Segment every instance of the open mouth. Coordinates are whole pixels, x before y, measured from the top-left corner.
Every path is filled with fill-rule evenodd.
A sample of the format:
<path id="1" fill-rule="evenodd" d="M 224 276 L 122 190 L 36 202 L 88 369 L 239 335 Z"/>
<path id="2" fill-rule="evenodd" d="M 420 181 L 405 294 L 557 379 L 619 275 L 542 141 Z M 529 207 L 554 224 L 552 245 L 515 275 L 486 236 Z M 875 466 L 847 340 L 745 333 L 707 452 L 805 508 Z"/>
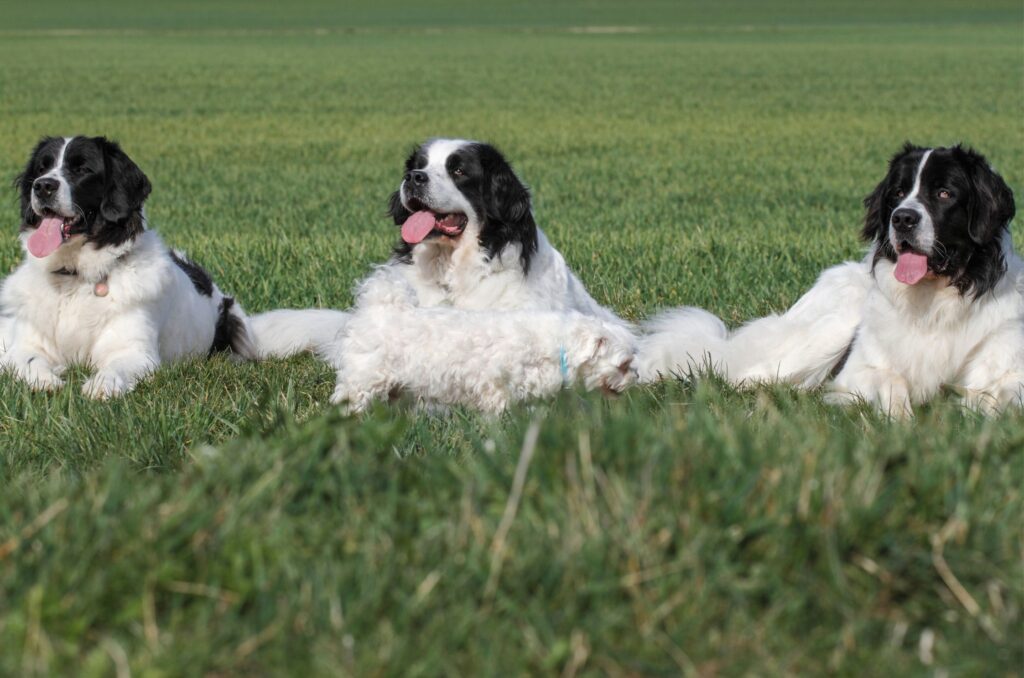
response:
<path id="1" fill-rule="evenodd" d="M 464 213 L 440 213 L 430 209 L 418 199 L 412 198 L 409 202 L 409 208 L 415 210 L 402 225 L 401 230 L 402 239 L 409 244 L 416 244 L 430 236 L 436 234 L 452 238 L 460 236 L 469 221 Z"/>
<path id="2" fill-rule="evenodd" d="M 928 256 L 917 251 L 907 241 L 901 241 L 896 249 L 898 257 L 893 276 L 900 282 L 910 285 L 915 285 L 923 279 L 937 277 L 929 269 Z"/>
<path id="3" fill-rule="evenodd" d="M 82 220 L 81 215 L 67 216 L 61 215 L 51 210 L 44 210 L 39 214 L 42 218 L 37 228 L 29 237 L 27 241 L 27 247 L 32 255 L 38 258 L 43 258 L 50 255 L 74 235 L 82 231 L 78 227 Z"/>
<path id="4" fill-rule="evenodd" d="M 76 228 L 82 221 L 82 216 L 78 214 L 71 216 L 65 216 L 48 209 L 44 209 L 40 214 L 43 221 L 55 220 L 60 222 L 60 231 L 64 239 L 68 239 L 78 231 Z"/>

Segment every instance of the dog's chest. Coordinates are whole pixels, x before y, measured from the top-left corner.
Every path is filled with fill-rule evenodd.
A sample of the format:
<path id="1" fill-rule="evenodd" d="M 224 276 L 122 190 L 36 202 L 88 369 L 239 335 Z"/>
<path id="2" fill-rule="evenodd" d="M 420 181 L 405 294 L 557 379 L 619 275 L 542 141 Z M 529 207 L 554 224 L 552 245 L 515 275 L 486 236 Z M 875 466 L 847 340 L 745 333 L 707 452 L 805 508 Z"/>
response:
<path id="1" fill-rule="evenodd" d="M 94 285 L 76 279 L 56 281 L 50 290 L 39 295 L 38 303 L 28 309 L 34 326 L 53 343 L 58 352 L 69 359 L 87 359 L 97 336 L 113 313 L 116 298 L 96 296 Z"/>
<path id="2" fill-rule="evenodd" d="M 474 243 L 470 246 L 462 246 L 454 249 L 437 247 L 416 257 L 414 283 L 421 304 L 427 306 L 449 305 L 469 309 L 522 308 L 530 306 L 530 295 L 521 272 L 513 268 L 505 268 L 500 262 L 486 257 L 480 248 Z"/>
<path id="3" fill-rule="evenodd" d="M 879 294 L 873 295 L 865 319 L 865 325 L 862 331 L 870 333 L 871 345 L 885 354 L 883 360 L 888 366 L 905 375 L 914 383 L 948 383 L 955 379 L 972 353 L 996 327 L 997 314 L 986 313 L 977 303 L 968 303 L 951 288 L 930 293 L 926 290 L 898 290 L 899 294 L 894 296 Z"/>

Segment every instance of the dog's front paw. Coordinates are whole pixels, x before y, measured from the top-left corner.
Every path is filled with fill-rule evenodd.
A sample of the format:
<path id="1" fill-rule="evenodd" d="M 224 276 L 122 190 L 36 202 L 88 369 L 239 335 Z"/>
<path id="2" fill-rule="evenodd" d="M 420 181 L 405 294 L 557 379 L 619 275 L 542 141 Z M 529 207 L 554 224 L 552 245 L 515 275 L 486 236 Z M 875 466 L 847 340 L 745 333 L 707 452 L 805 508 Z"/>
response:
<path id="1" fill-rule="evenodd" d="M 608 394 L 619 394 L 637 383 L 638 379 L 638 371 L 635 358 L 629 358 L 613 367 L 606 368 L 604 375 L 601 380 L 602 391 Z"/>
<path id="2" fill-rule="evenodd" d="M 97 400 L 105 400 L 123 395 L 131 390 L 136 385 L 134 381 L 117 372 L 109 372 L 99 371 L 91 377 L 83 384 L 82 391 L 85 396 Z"/>
<path id="3" fill-rule="evenodd" d="M 14 366 L 13 370 L 16 376 L 34 390 L 39 391 L 53 391 L 63 386 L 65 381 L 43 360 L 36 357 Z"/>
<path id="4" fill-rule="evenodd" d="M 849 391 L 837 390 L 830 390 L 823 394 L 823 401 L 828 405 L 840 407 L 847 407 L 855 405 L 863 401 L 862 397 Z"/>
<path id="5" fill-rule="evenodd" d="M 338 383 L 330 399 L 331 403 L 339 406 L 344 415 L 349 416 L 365 412 L 370 406 L 372 402 L 372 398 L 365 394 L 357 394 L 350 391 L 343 383 Z"/>
<path id="6" fill-rule="evenodd" d="M 866 393 L 836 388 L 826 393 L 823 397 L 824 401 L 830 405 L 848 407 L 864 402 L 872 404 L 880 413 L 895 419 L 909 419 L 913 417 L 913 410 L 910 399 L 909 394 L 900 382 L 893 381 L 884 389 L 880 388 Z"/>

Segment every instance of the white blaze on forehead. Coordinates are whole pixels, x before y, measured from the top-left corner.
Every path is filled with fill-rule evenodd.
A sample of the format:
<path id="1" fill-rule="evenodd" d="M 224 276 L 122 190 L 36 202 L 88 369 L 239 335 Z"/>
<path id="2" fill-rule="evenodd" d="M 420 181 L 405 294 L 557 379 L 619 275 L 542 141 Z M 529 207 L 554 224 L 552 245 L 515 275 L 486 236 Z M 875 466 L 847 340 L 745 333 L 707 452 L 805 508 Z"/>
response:
<path id="1" fill-rule="evenodd" d="M 920 201 L 917 201 L 917 196 L 920 190 L 921 180 L 924 168 L 929 158 L 933 151 L 933 149 L 928 149 L 924 154 L 917 169 L 913 186 L 911 192 L 904 200 L 900 206 L 912 201 L 920 205 Z"/>
<path id="2" fill-rule="evenodd" d="M 918 198 L 920 191 L 923 171 L 928 160 L 934 149 L 927 149 L 923 155 L 916 170 L 914 181 L 910 192 L 896 207 L 893 212 L 900 209 L 911 209 L 921 214 L 921 219 L 913 235 L 913 244 L 917 249 L 930 254 L 936 240 L 933 220 L 926 207 Z M 899 246 L 899 238 L 890 224 L 890 239 L 895 247 Z"/>
<path id="3" fill-rule="evenodd" d="M 63 165 L 66 152 L 73 138 L 71 137 L 64 137 L 63 142 L 53 165 L 49 170 L 40 177 L 48 177 L 61 178 L 61 173 L 60 171 Z"/>
<path id="4" fill-rule="evenodd" d="M 56 199 L 51 207 L 64 216 L 72 216 L 73 204 L 69 182 L 62 171 L 67 150 L 75 137 L 65 137 L 53 166 L 38 178 L 52 178 L 57 180 L 59 186 L 56 195 Z M 32 206 L 39 213 L 43 208 L 37 201 L 34 191 L 31 198 Z"/>
<path id="5" fill-rule="evenodd" d="M 428 162 L 427 169 L 438 167 L 442 170 L 445 170 L 448 157 L 457 151 L 474 143 L 471 141 L 459 139 L 436 139 L 429 141 L 425 150 Z"/>

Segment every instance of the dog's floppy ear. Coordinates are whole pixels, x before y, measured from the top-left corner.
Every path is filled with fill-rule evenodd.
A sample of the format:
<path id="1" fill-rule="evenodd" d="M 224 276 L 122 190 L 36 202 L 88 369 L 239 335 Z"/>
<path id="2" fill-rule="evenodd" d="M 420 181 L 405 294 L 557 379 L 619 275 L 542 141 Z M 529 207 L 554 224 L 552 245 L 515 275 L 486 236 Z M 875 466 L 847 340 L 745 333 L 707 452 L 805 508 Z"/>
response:
<path id="1" fill-rule="evenodd" d="M 401 200 L 400 191 L 396 191 L 389 197 L 389 204 L 388 213 L 396 225 L 402 225 L 411 216 L 411 212 L 404 207 Z"/>
<path id="2" fill-rule="evenodd" d="M 123 151 L 118 144 L 103 137 L 93 139 L 103 151 L 106 168 L 106 182 L 104 195 L 100 208 L 100 214 L 107 222 L 120 223 L 137 214 L 151 191 L 150 181 L 142 171 Z"/>
<path id="3" fill-rule="evenodd" d="M 36 145 L 30 154 L 24 170 L 15 178 L 13 184 L 19 195 L 22 228 L 38 226 L 40 218 L 31 207 L 31 196 L 33 183 L 36 176 L 36 169 L 34 165 L 38 156 L 46 145 L 54 141 L 53 137 L 43 137 Z"/>
<path id="4" fill-rule="evenodd" d="M 890 178 L 889 174 L 881 181 L 869 195 L 864 198 L 865 216 L 864 224 L 861 234 L 862 239 L 869 242 L 873 242 L 883 234 L 887 226 L 884 220 L 885 204 Z"/>
<path id="5" fill-rule="evenodd" d="M 521 244 L 521 255 L 525 271 L 530 257 L 535 251 L 537 246 L 537 227 L 532 214 L 532 206 L 528 188 L 521 182 L 509 164 L 496 149 L 488 145 L 480 145 L 480 158 L 485 172 L 484 203 L 488 225 L 485 245 L 495 253 L 506 243 L 517 242 Z"/>
<path id="6" fill-rule="evenodd" d="M 923 149 L 907 141 L 903 148 L 890 159 L 886 176 L 864 200 L 865 214 L 864 226 L 861 235 L 864 240 L 870 242 L 884 238 L 888 228 L 888 222 L 891 215 L 887 201 L 891 186 L 896 176 L 896 169 L 901 160 L 909 154 Z"/>
<path id="7" fill-rule="evenodd" d="M 968 222 L 969 233 L 973 241 L 978 244 L 986 244 L 997 238 L 1002 229 L 1008 226 L 1015 214 L 1015 202 L 1013 192 L 1001 177 L 992 168 L 982 155 L 971 149 L 958 145 L 953 150 L 967 169 L 967 177 L 972 189 L 968 197 Z"/>

